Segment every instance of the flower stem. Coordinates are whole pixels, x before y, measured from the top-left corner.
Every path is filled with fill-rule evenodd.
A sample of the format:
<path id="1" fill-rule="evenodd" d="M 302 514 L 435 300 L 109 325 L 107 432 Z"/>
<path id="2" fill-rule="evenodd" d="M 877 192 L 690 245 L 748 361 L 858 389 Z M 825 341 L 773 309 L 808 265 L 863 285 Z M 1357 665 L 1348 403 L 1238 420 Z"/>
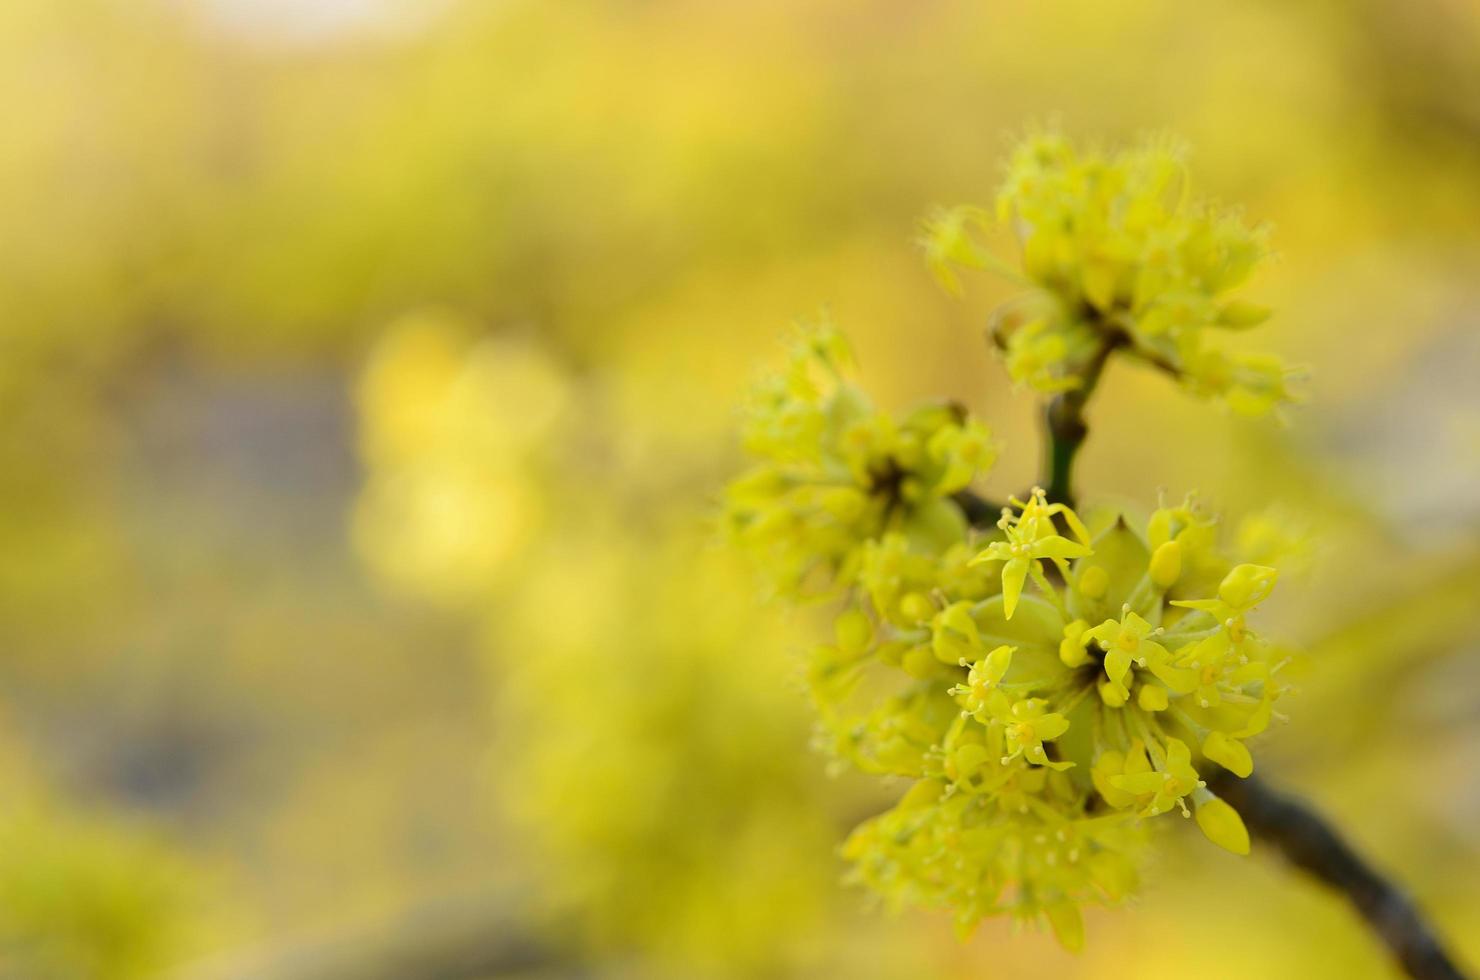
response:
<path id="1" fill-rule="evenodd" d="M 1344 894 L 1400 964 L 1405 973 L 1416 980 L 1463 980 L 1464 976 L 1418 908 L 1399 887 L 1368 864 L 1323 817 L 1301 801 L 1270 787 L 1257 776 L 1242 779 L 1221 770 L 1207 777 L 1210 788 L 1239 812 L 1251 834 L 1277 848 L 1290 863 Z"/>
<path id="2" fill-rule="evenodd" d="M 1044 423 L 1046 438 L 1045 460 L 1046 482 L 1046 496 L 1051 503 L 1062 503 L 1071 507 L 1075 506 L 1072 476 L 1073 464 L 1088 431 L 1084 410 L 1099 381 L 1105 365 L 1113 351 L 1125 344 L 1124 334 L 1114 333 L 1106 336 L 1083 370 L 1078 387 L 1059 394 L 1050 400 L 1045 410 Z"/>

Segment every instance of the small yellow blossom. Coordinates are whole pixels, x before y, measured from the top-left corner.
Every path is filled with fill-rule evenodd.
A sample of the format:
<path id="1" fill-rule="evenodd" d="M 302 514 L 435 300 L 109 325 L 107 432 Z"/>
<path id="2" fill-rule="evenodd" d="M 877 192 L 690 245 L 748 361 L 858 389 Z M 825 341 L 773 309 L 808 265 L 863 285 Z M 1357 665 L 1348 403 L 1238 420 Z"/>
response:
<path id="1" fill-rule="evenodd" d="M 1040 698 L 1032 698 L 1011 702 L 999 691 L 994 691 L 987 698 L 986 707 L 993 720 L 1003 727 L 1007 754 L 1000 759 L 1003 765 L 1020 755 L 1032 763 L 1060 770 L 1070 768 L 1074 763 L 1050 761 L 1042 742 L 1055 740 L 1069 729 L 1069 722 L 1063 715 L 1048 711 L 1048 702 Z"/>
<path id="2" fill-rule="evenodd" d="M 1005 513 L 999 524 L 1007 540 L 992 543 L 976 558 L 976 562 L 1003 561 L 1002 581 L 1005 615 L 1009 619 L 1013 616 L 1028 575 L 1042 576 L 1039 563 L 1044 560 L 1054 561 L 1063 572 L 1067 572 L 1066 560 L 1089 555 L 1088 535 L 1078 517 L 1063 504 L 1048 504 L 1043 491 L 1036 488 L 1027 503 L 1014 501 L 1022 512 L 1015 516 Z M 1075 541 L 1058 535 L 1053 521 L 1055 515 L 1063 515 L 1066 522 L 1081 540 Z"/>
<path id="3" fill-rule="evenodd" d="M 972 665 L 968 674 L 966 684 L 952 689 L 951 693 L 962 694 L 965 709 L 979 720 L 985 722 L 989 713 L 988 700 L 1009 669 L 1015 648 L 1008 646 L 999 646 L 990 652 L 986 658 Z"/>
<path id="4" fill-rule="evenodd" d="M 1139 804 L 1144 801 L 1143 815 L 1151 816 L 1168 811 L 1175 805 L 1181 808 L 1185 815 L 1190 815 L 1183 798 L 1205 785 L 1191 764 L 1191 753 L 1187 745 L 1178 738 L 1168 738 L 1158 768 L 1145 772 L 1127 773 L 1109 778 L 1111 785 L 1135 798 Z"/>
<path id="5" fill-rule="evenodd" d="M 1147 669 L 1169 688 L 1179 693 L 1188 693 L 1195 684 L 1191 671 L 1172 666 L 1170 652 L 1152 637 L 1161 633 L 1135 612 L 1126 611 L 1122 620 L 1108 620 L 1085 632 L 1086 637 L 1097 641 L 1105 651 L 1104 670 L 1109 681 L 1120 689 L 1122 697 L 1128 697 L 1127 676 L 1133 664 Z"/>

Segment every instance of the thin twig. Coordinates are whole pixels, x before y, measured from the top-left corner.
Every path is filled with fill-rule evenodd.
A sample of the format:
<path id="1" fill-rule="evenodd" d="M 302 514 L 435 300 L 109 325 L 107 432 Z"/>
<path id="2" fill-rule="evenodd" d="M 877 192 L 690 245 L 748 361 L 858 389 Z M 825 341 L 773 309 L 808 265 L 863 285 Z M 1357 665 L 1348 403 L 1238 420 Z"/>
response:
<path id="1" fill-rule="evenodd" d="M 1321 815 L 1299 800 L 1277 791 L 1257 777 L 1242 779 L 1221 770 L 1208 778 L 1210 787 L 1240 813 L 1250 833 L 1279 849 L 1287 861 L 1345 895 L 1410 976 L 1418 980 L 1464 980 L 1464 976 L 1420 911 L 1400 888 L 1369 865 Z"/>
<path id="2" fill-rule="evenodd" d="M 1072 475 L 1073 464 L 1088 431 L 1084 410 L 1099 381 L 1104 368 L 1112 352 L 1124 345 L 1124 335 L 1118 333 L 1107 336 L 1085 367 L 1078 387 L 1058 394 L 1048 404 L 1044 414 L 1046 435 L 1045 465 L 1048 501 L 1073 507 L 1075 503 Z"/>

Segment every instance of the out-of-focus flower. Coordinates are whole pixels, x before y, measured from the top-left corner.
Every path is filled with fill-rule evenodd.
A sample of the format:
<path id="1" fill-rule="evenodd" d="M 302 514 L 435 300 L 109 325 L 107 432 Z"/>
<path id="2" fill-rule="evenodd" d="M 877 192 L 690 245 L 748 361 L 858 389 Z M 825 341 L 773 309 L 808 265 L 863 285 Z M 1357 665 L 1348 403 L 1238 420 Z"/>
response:
<path id="1" fill-rule="evenodd" d="M 355 516 L 356 541 L 371 564 L 389 578 L 427 596 L 460 601 L 483 594 L 517 566 L 517 560 L 543 526 L 547 516 L 539 462 L 558 438 L 572 399 L 572 381 L 551 356 L 530 343 L 505 338 L 480 338 L 472 325 L 452 315 L 429 312 L 409 316 L 393 326 L 372 352 L 358 390 L 363 425 L 360 445 L 371 474 Z"/>
<path id="2" fill-rule="evenodd" d="M 758 464 L 728 488 L 725 525 L 743 548 L 756 556 L 779 591 L 788 594 L 828 594 L 857 580 L 867 543 L 891 533 L 900 533 L 912 548 L 934 553 L 965 535 L 965 520 L 951 496 L 993 465 L 997 451 L 988 430 L 952 404 L 927 405 L 897 419 L 874 409 L 866 396 L 845 378 L 851 355 L 839 332 L 827 326 L 805 333 L 792 348 L 785 370 L 760 382 L 753 391 L 744 429 L 744 444 Z"/>
<path id="3" fill-rule="evenodd" d="M 1176 376 L 1191 393 L 1219 399 L 1240 415 L 1265 415 L 1297 399 L 1290 384 L 1296 375 L 1273 355 L 1225 352 L 1209 344 L 1212 332 L 1245 330 L 1266 320 L 1269 310 L 1231 295 L 1268 256 L 1267 231 L 1247 225 L 1239 214 L 1193 196 L 1182 146 L 1164 138 L 1112 153 L 1081 150 L 1056 133 L 1045 132 L 1027 138 L 1014 150 L 996 200 L 995 219 L 1012 230 L 1021 248 L 1021 266 L 1032 291 L 998 312 L 996 334 L 1013 379 L 1043 392 L 1059 392 L 1077 387 L 1109 345 Z M 954 267 L 994 268 L 991 252 L 972 235 L 990 226 L 984 210 L 973 205 L 938 212 L 927 222 L 924 239 L 928 263 L 948 289 L 960 291 Z"/>

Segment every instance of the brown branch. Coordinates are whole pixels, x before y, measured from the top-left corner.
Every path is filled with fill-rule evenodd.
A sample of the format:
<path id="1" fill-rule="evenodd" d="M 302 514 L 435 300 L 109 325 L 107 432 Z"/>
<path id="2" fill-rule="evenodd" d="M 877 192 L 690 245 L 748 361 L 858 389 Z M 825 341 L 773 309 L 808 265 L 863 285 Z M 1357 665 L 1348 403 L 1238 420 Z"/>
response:
<path id="1" fill-rule="evenodd" d="M 1409 975 L 1417 980 L 1464 980 L 1464 976 L 1418 908 L 1399 887 L 1368 864 L 1323 817 L 1301 801 L 1277 791 L 1257 777 L 1242 779 L 1221 770 L 1208 776 L 1209 787 L 1238 811 L 1252 835 L 1276 847 L 1290 863 L 1344 894 Z"/>

